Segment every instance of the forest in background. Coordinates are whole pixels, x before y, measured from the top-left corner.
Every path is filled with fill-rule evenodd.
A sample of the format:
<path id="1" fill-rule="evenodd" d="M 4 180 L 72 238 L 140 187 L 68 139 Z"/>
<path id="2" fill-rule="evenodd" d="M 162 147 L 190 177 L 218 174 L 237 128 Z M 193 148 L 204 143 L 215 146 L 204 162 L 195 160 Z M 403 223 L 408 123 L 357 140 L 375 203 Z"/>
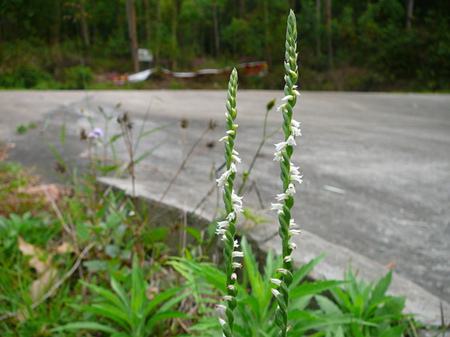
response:
<path id="1" fill-rule="evenodd" d="M 136 48 L 149 48 L 154 56 L 154 66 L 181 71 L 189 71 L 201 68 L 232 66 L 240 62 L 255 61 L 267 61 L 270 70 L 265 77 L 243 78 L 241 82 L 244 88 L 278 89 L 282 87 L 283 69 L 279 64 L 283 57 L 286 13 L 290 7 L 296 12 L 299 29 L 299 43 L 302 89 L 311 90 L 412 91 L 448 91 L 450 87 L 450 1 L 435 0 L 215 0 L 0 0 L 0 88 L 76 89 L 85 88 L 112 88 L 105 79 L 108 73 L 132 73 L 137 69 Z M 227 82 L 215 76 L 207 80 L 168 80 L 157 76 L 131 88 L 147 88 L 221 87 Z"/>

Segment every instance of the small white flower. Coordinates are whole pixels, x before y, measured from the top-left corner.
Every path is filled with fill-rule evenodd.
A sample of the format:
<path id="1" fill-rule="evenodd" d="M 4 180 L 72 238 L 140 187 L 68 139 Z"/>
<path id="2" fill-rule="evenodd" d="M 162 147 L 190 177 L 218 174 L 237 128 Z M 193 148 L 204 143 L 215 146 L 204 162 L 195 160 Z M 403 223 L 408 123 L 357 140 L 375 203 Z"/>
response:
<path id="1" fill-rule="evenodd" d="M 286 195 L 291 196 L 295 195 L 296 192 L 294 184 L 290 183 L 288 186 L 287 190 L 285 192 Z"/>
<path id="2" fill-rule="evenodd" d="M 231 174 L 231 170 L 227 170 L 217 179 L 216 180 L 217 184 L 219 187 L 223 187 L 227 181 L 229 177 Z"/>
<path id="3" fill-rule="evenodd" d="M 228 130 L 226 131 L 227 135 L 235 135 L 235 131 L 233 130 Z"/>
<path id="4" fill-rule="evenodd" d="M 244 256 L 243 252 L 237 251 L 233 251 L 232 254 L 232 258 L 240 258 L 244 257 Z"/>
<path id="5" fill-rule="evenodd" d="M 218 304 L 217 306 L 216 304 L 216 308 L 218 312 L 222 313 L 226 311 L 226 306 L 222 304 Z"/>
<path id="6" fill-rule="evenodd" d="M 277 112 L 279 112 L 283 110 L 285 108 L 286 104 L 287 103 L 285 103 L 281 104 L 277 109 Z"/>
<path id="7" fill-rule="evenodd" d="M 233 189 L 232 194 L 232 199 L 233 207 L 236 213 L 241 213 L 243 210 L 243 206 L 242 201 L 243 197 L 238 196 Z"/>
<path id="8" fill-rule="evenodd" d="M 239 244 L 237 240 L 234 240 L 234 245 L 233 245 L 235 249 L 239 248 Z"/>
<path id="9" fill-rule="evenodd" d="M 297 246 L 294 242 L 291 242 L 290 241 L 289 246 L 292 250 L 294 250 L 298 247 Z"/>
<path id="10" fill-rule="evenodd" d="M 283 204 L 277 203 L 272 203 L 271 206 L 271 210 L 275 210 L 279 214 L 283 213 Z"/>
<path id="11" fill-rule="evenodd" d="M 227 228 L 229 224 L 229 222 L 225 220 L 226 221 L 221 221 L 217 222 L 217 227 L 221 229 L 223 228 Z"/>
<path id="12" fill-rule="evenodd" d="M 227 230 L 219 228 L 217 229 L 216 230 L 216 235 L 224 235 L 226 231 Z"/>
<path id="13" fill-rule="evenodd" d="M 241 163 L 241 158 L 236 155 L 232 155 L 232 158 L 233 162 L 238 163 L 238 164 Z"/>
<path id="14" fill-rule="evenodd" d="M 277 297 L 281 294 L 280 293 L 277 289 L 273 288 L 271 288 L 271 291 L 274 296 Z"/>
<path id="15" fill-rule="evenodd" d="M 290 272 L 286 269 L 284 268 L 278 268 L 277 271 L 278 272 L 284 275 L 286 275 Z"/>
<path id="16" fill-rule="evenodd" d="M 236 279 L 237 281 L 237 274 L 236 273 L 232 273 L 231 275 L 231 279 L 235 281 Z"/>
<path id="17" fill-rule="evenodd" d="M 300 174 L 300 171 L 298 166 L 296 166 L 292 163 L 290 163 L 290 174 L 298 174 L 296 175 Z"/>
<path id="18" fill-rule="evenodd" d="M 220 325 L 223 326 L 227 323 L 226 322 L 224 319 L 220 318 L 219 319 Z"/>
<path id="19" fill-rule="evenodd" d="M 290 135 L 286 141 L 286 144 L 291 146 L 295 146 L 297 145 L 295 141 L 295 139 L 293 135 Z"/>
<path id="20" fill-rule="evenodd" d="M 280 151 L 276 151 L 274 154 L 273 162 L 274 161 L 278 161 L 278 162 L 282 160 L 283 159 L 282 152 Z"/>
<path id="21" fill-rule="evenodd" d="M 283 260 L 285 262 L 291 262 L 292 260 L 292 259 L 291 255 L 287 255 L 289 256 L 285 256 Z"/>
<path id="22" fill-rule="evenodd" d="M 228 141 L 228 135 L 224 136 L 218 140 L 220 141 L 218 142 L 227 141 Z"/>
<path id="23" fill-rule="evenodd" d="M 301 230 L 295 229 L 290 229 L 289 232 L 291 235 L 297 235 L 301 234 Z"/>
<path id="24" fill-rule="evenodd" d="M 297 121 L 292 119 L 291 122 L 291 127 L 294 137 L 298 137 L 302 135 L 300 126 L 301 124 L 301 123 Z"/>
<path id="25" fill-rule="evenodd" d="M 276 200 L 280 202 L 281 202 L 287 199 L 288 197 L 289 196 L 285 193 L 280 193 L 282 194 L 277 194 L 276 196 Z"/>
<path id="26" fill-rule="evenodd" d="M 227 215 L 226 219 L 229 221 L 233 221 L 236 217 L 236 216 L 235 212 L 231 212 Z"/>
<path id="27" fill-rule="evenodd" d="M 229 295 L 225 295 L 224 297 L 223 295 L 223 300 L 226 301 L 232 301 L 233 299 L 233 297 Z"/>
<path id="28" fill-rule="evenodd" d="M 292 217 L 289 222 L 289 228 L 292 229 L 296 228 L 297 226 L 297 224 L 296 224 L 294 219 Z"/>
<path id="29" fill-rule="evenodd" d="M 235 289 L 234 285 L 228 285 L 227 288 L 228 289 L 232 291 L 236 290 Z"/>
<path id="30" fill-rule="evenodd" d="M 293 99 L 295 97 L 291 95 L 287 95 L 285 96 L 280 100 L 284 101 L 288 101 Z"/>
<path id="31" fill-rule="evenodd" d="M 281 152 L 286 148 L 287 144 L 287 142 L 283 141 L 275 144 L 274 144 L 276 152 Z"/>
<path id="32" fill-rule="evenodd" d="M 233 163 L 231 163 L 230 168 L 230 172 L 236 173 L 237 172 L 237 168 L 235 164 Z"/>
<path id="33" fill-rule="evenodd" d="M 290 179 L 291 181 L 295 181 L 301 184 L 303 180 L 302 179 L 303 176 L 300 174 L 299 167 L 295 166 L 292 162 L 290 165 Z"/>
<path id="34" fill-rule="evenodd" d="M 232 262 L 232 268 L 234 269 L 238 269 L 242 267 L 242 264 L 238 262 Z"/>
<path id="35" fill-rule="evenodd" d="M 280 286 L 282 282 L 280 279 L 274 278 L 272 278 L 270 279 L 271 283 L 272 283 L 277 286 Z"/>

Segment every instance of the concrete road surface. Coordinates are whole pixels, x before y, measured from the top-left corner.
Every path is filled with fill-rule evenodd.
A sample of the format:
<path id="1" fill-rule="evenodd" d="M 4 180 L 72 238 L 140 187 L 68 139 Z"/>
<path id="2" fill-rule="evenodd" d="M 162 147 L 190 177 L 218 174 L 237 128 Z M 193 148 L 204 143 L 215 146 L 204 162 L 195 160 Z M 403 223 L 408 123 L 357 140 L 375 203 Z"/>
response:
<path id="1" fill-rule="evenodd" d="M 295 118 L 302 122 L 303 137 L 299 141 L 295 162 L 300 165 L 304 175 L 304 183 L 298 190 L 294 217 L 302 227 L 332 243 L 346 247 L 384 265 L 394 265 L 398 272 L 446 301 L 450 301 L 450 95 L 339 93 L 304 92 L 295 111 Z M 36 166 L 43 174 L 54 177 L 52 154 L 47 150 L 49 142 L 58 143 L 59 125 L 66 124 L 67 138 L 63 155 L 78 164 L 86 154 L 85 145 L 78 140 L 77 135 L 81 127 L 104 126 L 97 107 L 102 105 L 108 114 L 116 115 L 115 103 L 121 102 L 121 110 L 130 111 L 135 121 L 135 134 L 145 118 L 145 129 L 164 125 L 164 130 L 143 139 L 138 150 L 139 154 L 157 147 L 138 167 L 138 183 L 159 197 L 182 161 L 211 119 L 218 123 L 216 129 L 208 133 L 195 149 L 167 195 L 166 200 L 175 200 L 191 208 L 198 204 L 213 184 L 213 170 L 222 164 L 222 145 L 215 141 L 223 135 L 225 91 L 148 91 L 52 92 L 0 91 L 0 139 L 16 143 L 11 158 Z M 240 125 L 237 146 L 243 160 L 241 172 L 248 166 L 260 140 L 266 102 L 273 98 L 281 98 L 281 91 L 239 91 L 238 96 L 238 121 Z M 273 110 L 268 119 L 268 134 L 275 133 L 263 148 L 252 175 L 253 187 L 245 200 L 254 207 L 269 207 L 280 187 L 278 180 L 279 168 L 272 160 L 273 144 L 281 139 L 279 128 L 281 121 L 280 114 Z M 30 121 L 39 122 L 39 128 L 21 136 L 15 133 L 16 126 Z M 214 210 L 216 197 L 214 192 L 205 204 L 200 205 L 202 211 Z M 188 119 L 188 127 L 182 130 L 179 121 L 183 118 Z M 113 119 L 109 131 L 113 133 L 118 129 Z M 119 157 L 125 158 L 125 152 L 119 144 Z"/>

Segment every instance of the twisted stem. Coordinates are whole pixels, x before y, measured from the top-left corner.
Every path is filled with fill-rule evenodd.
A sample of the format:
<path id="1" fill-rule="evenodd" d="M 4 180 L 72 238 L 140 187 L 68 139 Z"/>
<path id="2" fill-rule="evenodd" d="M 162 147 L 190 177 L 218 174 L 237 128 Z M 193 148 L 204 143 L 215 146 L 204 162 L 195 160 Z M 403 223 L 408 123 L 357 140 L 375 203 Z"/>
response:
<path id="1" fill-rule="evenodd" d="M 301 183 L 301 176 L 296 166 L 290 161 L 296 145 L 295 138 L 301 134 L 298 121 L 293 120 L 293 109 L 297 100 L 298 93 L 296 84 L 298 80 L 297 51 L 297 31 L 295 14 L 291 10 L 287 20 L 287 24 L 285 48 L 286 48 L 284 65 L 285 71 L 285 80 L 283 104 L 279 108 L 283 117 L 282 129 L 284 134 L 284 141 L 280 143 L 276 144 L 275 160 L 279 161 L 281 171 L 280 175 L 283 188 L 283 193 L 277 195 L 278 203 L 271 205 L 278 211 L 279 229 L 279 233 L 282 243 L 283 267 L 278 270 L 280 278 L 271 280 L 277 287 L 271 290 L 275 296 L 278 305 L 275 318 L 275 322 L 280 329 L 279 334 L 280 337 L 286 337 L 288 328 L 289 287 L 292 282 L 293 267 L 293 263 L 291 255 L 296 244 L 291 243 L 291 237 L 299 232 L 291 215 L 291 210 L 294 204 L 294 197 L 295 191 L 294 182 Z"/>
<path id="2" fill-rule="evenodd" d="M 226 170 L 217 181 L 218 185 L 223 188 L 223 198 L 226 214 L 225 220 L 218 222 L 216 233 L 221 236 L 224 243 L 224 255 L 226 274 L 226 294 L 224 298 L 226 305 L 218 305 L 224 311 L 226 319 L 220 319 L 224 336 L 229 337 L 233 337 L 234 316 L 233 312 L 237 305 L 236 300 L 237 291 L 236 288 L 237 275 L 234 270 L 241 267 L 240 263 L 233 260 L 243 256 L 242 252 L 237 251 L 238 245 L 235 238 L 236 232 L 236 222 L 237 214 L 242 211 L 242 198 L 236 195 L 234 189 L 234 182 L 236 174 L 236 165 L 241 161 L 235 148 L 236 133 L 238 126 L 235 122 L 237 116 L 236 103 L 236 97 L 238 82 L 238 75 L 235 68 L 231 73 L 228 85 L 228 91 L 226 107 L 227 108 L 226 119 L 226 135 L 220 140 L 225 142 L 225 150 Z"/>

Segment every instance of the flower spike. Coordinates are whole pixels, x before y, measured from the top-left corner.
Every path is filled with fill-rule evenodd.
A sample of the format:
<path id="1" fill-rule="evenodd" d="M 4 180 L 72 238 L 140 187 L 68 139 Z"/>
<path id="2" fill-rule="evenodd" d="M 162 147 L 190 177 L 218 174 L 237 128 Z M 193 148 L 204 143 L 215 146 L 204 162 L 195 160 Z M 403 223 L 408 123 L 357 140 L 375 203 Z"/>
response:
<path id="1" fill-rule="evenodd" d="M 275 318 L 275 322 L 279 329 L 279 337 L 286 337 L 288 329 L 289 287 L 292 281 L 293 267 L 292 251 L 296 248 L 295 244 L 290 242 L 291 237 L 300 233 L 295 227 L 295 223 L 291 216 L 291 210 L 294 204 L 294 196 L 296 192 L 294 182 L 302 183 L 302 176 L 298 167 L 294 165 L 291 161 L 294 149 L 297 145 L 295 138 L 301 136 L 300 122 L 293 119 L 293 110 L 300 92 L 297 91 L 298 72 L 297 59 L 297 31 L 295 14 L 291 10 L 287 20 L 285 62 L 284 60 L 285 76 L 284 96 L 278 110 L 282 113 L 283 119 L 283 123 L 282 127 L 284 135 L 284 141 L 275 144 L 274 160 L 280 163 L 283 192 L 276 195 L 276 203 L 272 204 L 272 209 L 277 211 L 279 223 L 279 233 L 282 243 L 282 247 L 283 267 L 278 270 L 279 278 L 270 280 L 278 289 L 272 288 L 272 292 L 278 305 Z"/>
<path id="2" fill-rule="evenodd" d="M 238 126 L 235 122 L 237 116 L 236 101 L 236 97 L 238 82 L 238 75 L 236 69 L 233 69 L 229 78 L 227 101 L 226 106 L 227 110 L 226 115 L 226 135 L 220 139 L 225 143 L 225 150 L 226 170 L 217 181 L 218 186 L 223 189 L 223 198 L 225 206 L 226 215 L 224 220 L 217 223 L 216 233 L 221 236 L 224 243 L 224 257 L 226 268 L 226 289 L 227 293 L 223 298 L 225 302 L 220 308 L 224 309 L 224 318 L 219 318 L 220 323 L 222 328 L 223 336 L 228 337 L 233 337 L 234 316 L 233 312 L 237 304 L 236 301 L 237 289 L 235 285 L 237 281 L 237 275 L 235 270 L 241 268 L 242 264 L 234 260 L 243 257 L 243 253 L 236 249 L 240 246 L 235 238 L 237 215 L 243 211 L 243 205 L 242 198 L 235 193 L 234 188 L 234 181 L 237 170 L 236 165 L 241 162 L 239 154 L 234 148 L 235 144 L 236 133 Z"/>

